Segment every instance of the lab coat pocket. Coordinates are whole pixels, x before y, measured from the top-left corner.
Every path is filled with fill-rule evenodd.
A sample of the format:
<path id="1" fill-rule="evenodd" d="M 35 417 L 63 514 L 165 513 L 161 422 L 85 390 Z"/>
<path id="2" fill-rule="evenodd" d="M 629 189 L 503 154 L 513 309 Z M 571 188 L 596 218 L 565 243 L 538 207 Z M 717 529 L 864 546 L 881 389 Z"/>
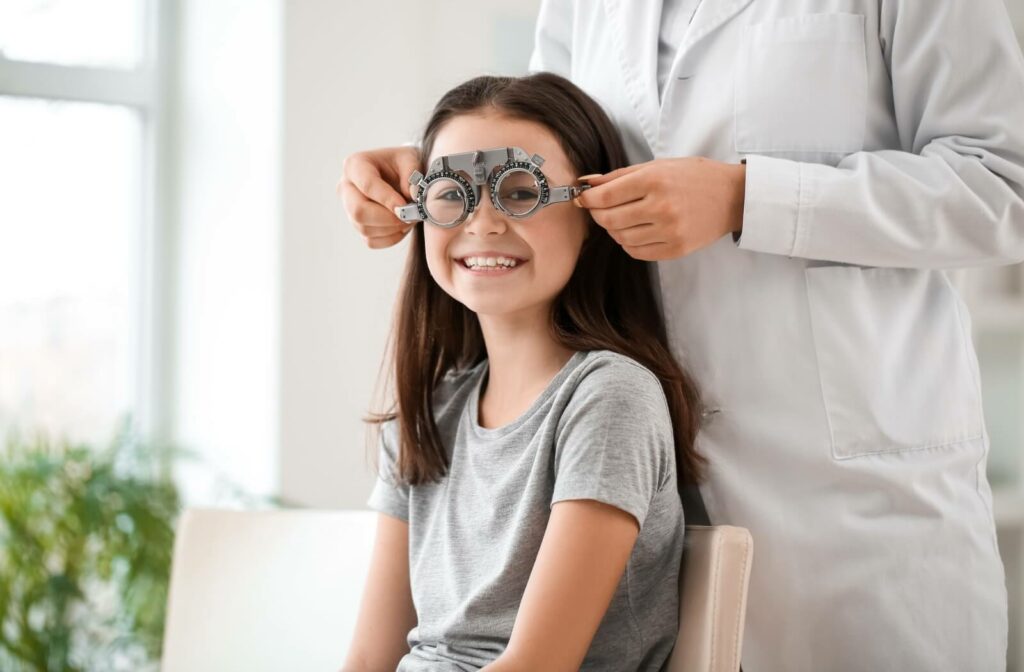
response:
<path id="1" fill-rule="evenodd" d="M 800 15 L 744 26 L 735 82 L 734 137 L 738 153 L 788 153 L 790 159 L 834 163 L 843 155 L 862 150 L 865 133 L 868 82 L 865 46 L 864 15 L 836 13 Z"/>
<path id="2" fill-rule="evenodd" d="M 865 268 L 853 266 L 818 266 L 805 269 L 812 333 L 834 457 L 841 459 L 871 454 L 938 448 L 981 437 L 983 429 L 980 394 L 969 334 L 961 313 L 962 303 L 946 277 L 942 273 L 908 269 Z"/>

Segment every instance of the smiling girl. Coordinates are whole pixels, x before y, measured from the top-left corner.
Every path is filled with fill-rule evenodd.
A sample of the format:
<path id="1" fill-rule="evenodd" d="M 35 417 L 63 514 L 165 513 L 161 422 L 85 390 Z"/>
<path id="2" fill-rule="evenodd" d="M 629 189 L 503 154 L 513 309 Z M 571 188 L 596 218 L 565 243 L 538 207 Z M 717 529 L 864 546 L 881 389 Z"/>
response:
<path id="1" fill-rule="evenodd" d="M 447 228 L 428 221 L 415 225 L 393 335 L 395 408 L 372 419 L 379 429 L 379 476 L 367 505 L 380 513 L 372 562 L 345 670 L 356 672 L 439 670 L 660 670 L 670 656 L 678 628 L 678 581 L 684 529 L 678 486 L 697 481 L 702 463 L 693 446 L 701 414 L 697 391 L 670 353 L 647 263 L 632 258 L 584 211 L 567 202 L 549 203 L 520 218 L 498 208 L 485 182 L 467 219 Z M 422 172 L 438 157 L 513 146 L 540 158 L 547 186 L 578 184 L 580 175 L 609 172 L 627 164 L 620 137 L 600 107 L 569 81 L 549 73 L 520 78 L 478 77 L 451 90 L 437 104 L 421 140 Z M 498 194 L 505 204 L 537 197 L 528 181 Z M 457 191 L 438 195 L 463 207 Z"/>

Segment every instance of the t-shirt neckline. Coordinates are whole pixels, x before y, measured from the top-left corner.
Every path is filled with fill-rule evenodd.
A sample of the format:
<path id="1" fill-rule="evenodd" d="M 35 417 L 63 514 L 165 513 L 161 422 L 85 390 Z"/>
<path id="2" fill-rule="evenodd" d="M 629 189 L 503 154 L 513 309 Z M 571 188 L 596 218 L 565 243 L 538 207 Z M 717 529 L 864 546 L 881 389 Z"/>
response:
<path id="1" fill-rule="evenodd" d="M 477 436 L 484 438 L 496 438 L 509 434 L 529 420 L 555 391 L 574 368 L 577 362 L 586 355 L 586 351 L 576 351 L 567 361 L 559 371 L 551 380 L 544 390 L 522 414 L 510 423 L 494 428 L 484 428 L 479 423 L 479 399 L 483 381 L 489 373 L 489 361 L 484 359 L 470 394 L 469 402 L 466 406 L 466 413 L 470 427 Z"/>

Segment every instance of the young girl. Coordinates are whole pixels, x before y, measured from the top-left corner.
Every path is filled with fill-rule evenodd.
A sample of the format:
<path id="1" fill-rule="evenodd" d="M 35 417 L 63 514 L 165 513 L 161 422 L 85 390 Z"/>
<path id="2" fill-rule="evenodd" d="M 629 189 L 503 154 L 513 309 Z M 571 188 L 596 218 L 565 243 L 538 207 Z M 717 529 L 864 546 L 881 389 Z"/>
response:
<path id="1" fill-rule="evenodd" d="M 465 220 L 415 225 L 393 337 L 396 411 L 380 417 L 380 475 L 367 505 L 379 512 L 377 537 L 355 634 L 344 670 L 355 672 L 442 670 L 659 670 L 669 658 L 678 629 L 678 584 L 684 525 L 677 485 L 697 480 L 702 462 L 692 447 L 700 416 L 696 389 L 670 354 L 647 263 L 632 258 L 584 211 L 567 202 L 552 202 L 518 218 L 515 204 L 536 202 L 538 188 L 527 174 L 515 180 L 483 185 L 476 199 L 456 187 L 427 194 L 427 211 L 469 212 Z M 546 73 L 521 78 L 479 77 L 457 87 L 441 98 L 422 136 L 423 173 L 437 157 L 515 146 L 543 159 L 544 190 L 577 183 L 581 175 L 607 172 L 626 165 L 625 152 L 613 124 L 595 102 L 566 79 Z M 499 210 L 492 199 L 491 186 L 498 190 Z"/>

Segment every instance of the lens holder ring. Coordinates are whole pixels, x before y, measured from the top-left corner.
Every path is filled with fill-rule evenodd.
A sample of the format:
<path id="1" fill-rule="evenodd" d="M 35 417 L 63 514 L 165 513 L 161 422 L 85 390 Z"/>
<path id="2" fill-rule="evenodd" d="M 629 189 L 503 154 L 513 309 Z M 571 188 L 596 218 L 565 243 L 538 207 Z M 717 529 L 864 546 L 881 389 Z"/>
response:
<path id="1" fill-rule="evenodd" d="M 458 172 L 445 169 L 430 174 L 423 178 L 416 199 L 417 209 L 422 221 L 429 221 L 436 226 L 443 228 L 452 228 L 462 223 L 476 207 L 477 203 L 476 193 L 471 183 Z M 457 220 L 446 224 L 440 223 L 429 216 L 425 204 L 426 195 L 431 184 L 439 179 L 447 179 L 455 182 L 462 188 L 466 198 L 466 206 L 462 214 Z"/>
<path id="2" fill-rule="evenodd" d="M 508 216 L 519 219 L 528 217 L 548 202 L 550 191 L 547 179 L 536 164 L 528 161 L 509 160 L 493 173 L 489 180 L 489 188 L 492 204 L 499 210 Z M 522 214 L 515 214 L 510 212 L 501 204 L 497 194 L 497 186 L 506 174 L 514 170 L 528 171 L 536 180 L 540 190 L 538 201 L 530 210 Z"/>

